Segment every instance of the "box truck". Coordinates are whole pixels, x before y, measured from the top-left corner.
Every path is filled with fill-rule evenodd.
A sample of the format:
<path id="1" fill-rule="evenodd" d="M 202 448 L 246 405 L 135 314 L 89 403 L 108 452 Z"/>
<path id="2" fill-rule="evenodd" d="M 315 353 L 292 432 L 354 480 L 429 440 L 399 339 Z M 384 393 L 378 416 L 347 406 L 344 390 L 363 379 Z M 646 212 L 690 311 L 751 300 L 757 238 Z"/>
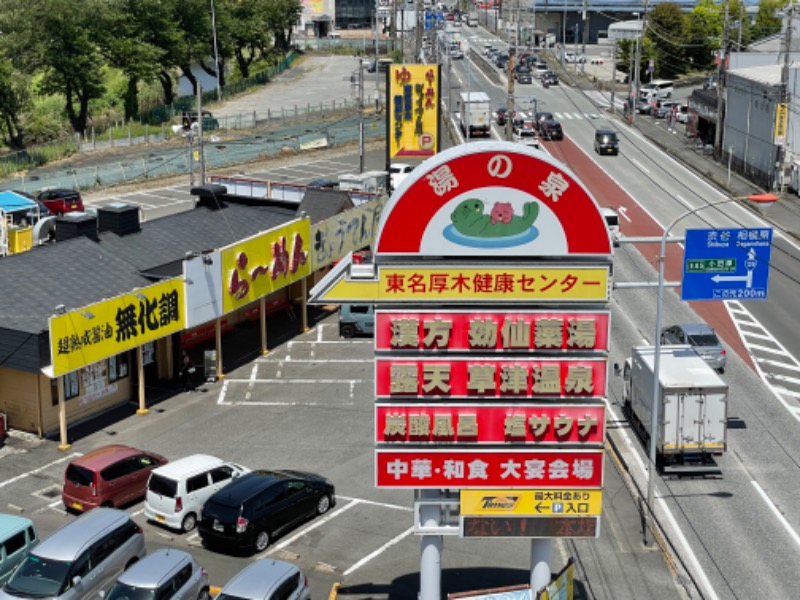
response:
<path id="1" fill-rule="evenodd" d="M 720 471 L 713 457 L 725 453 L 727 440 L 728 386 L 720 376 L 690 345 L 669 345 L 661 347 L 659 370 L 660 392 L 655 401 L 653 397 L 655 348 L 648 346 L 634 347 L 630 358 L 626 360 L 623 373 L 623 394 L 624 410 L 633 427 L 639 432 L 648 449 L 652 435 L 656 440 L 656 466 L 665 473 L 692 475 L 716 474 Z M 653 406 L 658 405 L 657 424 L 654 432 L 652 428 Z"/>
<path id="2" fill-rule="evenodd" d="M 491 101 L 489 96 L 484 92 L 462 92 L 460 96 L 458 121 L 463 134 L 470 137 L 481 136 L 488 137 L 490 134 L 491 120 Z"/>

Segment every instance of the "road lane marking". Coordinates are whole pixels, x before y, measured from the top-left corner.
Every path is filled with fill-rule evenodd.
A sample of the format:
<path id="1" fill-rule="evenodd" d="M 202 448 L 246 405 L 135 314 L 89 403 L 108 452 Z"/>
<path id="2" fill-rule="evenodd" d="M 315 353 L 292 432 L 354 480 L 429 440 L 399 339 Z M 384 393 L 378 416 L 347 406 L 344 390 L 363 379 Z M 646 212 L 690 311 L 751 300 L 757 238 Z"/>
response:
<path id="1" fill-rule="evenodd" d="M 230 405 L 231 403 L 225 401 L 225 397 L 227 392 L 227 389 L 229 384 L 229 380 L 224 380 L 218 397 L 217 404 L 220 405 Z"/>
<path id="2" fill-rule="evenodd" d="M 83 455 L 79 452 L 74 452 L 35 469 L 28 471 L 4 481 L 0 483 L 0 488 L 6 487 L 6 486 L 25 478 L 36 474 L 50 467 Z"/>
<path id="3" fill-rule="evenodd" d="M 800 547 L 800 537 L 794 530 L 783 515 L 769 497 L 761 486 L 755 481 L 751 481 L 751 483 L 761 497 L 765 502 L 770 510 L 778 520 L 781 525 L 785 528 L 796 545 Z"/>
<path id="4" fill-rule="evenodd" d="M 638 161 L 636 159 L 630 158 L 631 162 L 636 165 L 638 169 L 645 173 L 649 175 L 650 173 L 651 172 Z"/>
<path id="5" fill-rule="evenodd" d="M 412 526 L 405 531 L 383 545 L 354 564 L 349 568 L 343 572 L 343 576 L 346 577 L 367 563 L 404 539 L 413 533 L 414 527 Z"/>

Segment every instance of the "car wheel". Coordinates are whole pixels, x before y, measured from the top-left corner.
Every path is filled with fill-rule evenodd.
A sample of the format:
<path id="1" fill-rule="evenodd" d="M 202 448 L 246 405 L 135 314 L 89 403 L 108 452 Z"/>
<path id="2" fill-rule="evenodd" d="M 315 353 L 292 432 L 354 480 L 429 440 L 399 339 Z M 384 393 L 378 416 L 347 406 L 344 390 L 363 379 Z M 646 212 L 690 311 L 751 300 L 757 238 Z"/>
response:
<path id="1" fill-rule="evenodd" d="M 254 547 L 256 552 L 261 552 L 265 550 L 269 546 L 270 542 L 270 536 L 266 529 L 258 532 L 254 543 Z"/>
<path id="2" fill-rule="evenodd" d="M 181 524 L 181 528 L 183 532 L 190 532 L 196 527 L 197 523 L 197 519 L 195 513 L 188 513 L 183 519 Z"/>
<path id="3" fill-rule="evenodd" d="M 125 566 L 124 570 L 127 570 L 137 562 L 138 562 L 138 558 L 132 558 Z"/>
<path id="4" fill-rule="evenodd" d="M 342 336 L 346 338 L 353 338 L 356 333 L 356 329 L 354 325 L 350 324 L 342 325 L 340 331 Z"/>
<path id="5" fill-rule="evenodd" d="M 212 597 L 208 589 L 203 589 L 198 595 L 197 600 L 212 600 Z"/>
<path id="6" fill-rule="evenodd" d="M 322 515 L 329 511 L 331 504 L 331 499 L 327 494 L 323 494 L 320 498 L 317 503 L 316 509 L 317 515 Z"/>

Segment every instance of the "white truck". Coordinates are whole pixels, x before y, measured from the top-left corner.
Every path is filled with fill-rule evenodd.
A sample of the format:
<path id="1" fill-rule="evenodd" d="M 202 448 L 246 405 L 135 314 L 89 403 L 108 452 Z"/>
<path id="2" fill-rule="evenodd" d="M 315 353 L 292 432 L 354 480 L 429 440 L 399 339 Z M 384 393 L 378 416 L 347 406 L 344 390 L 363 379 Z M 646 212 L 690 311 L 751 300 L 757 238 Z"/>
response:
<path id="1" fill-rule="evenodd" d="M 640 434 L 648 449 L 652 435 L 656 436 L 656 465 L 665 473 L 683 475 L 720 474 L 719 469 L 713 457 L 725 453 L 727 442 L 728 386 L 716 371 L 689 345 L 662 345 L 659 368 L 660 394 L 658 400 L 658 424 L 654 435 L 652 424 L 655 347 L 648 346 L 632 347 L 632 356 L 626 360 L 623 375 L 624 382 L 623 397 L 625 413 L 632 425 Z"/>
<path id="2" fill-rule="evenodd" d="M 467 25 L 470 27 L 477 27 L 478 25 L 478 13 L 476 12 L 471 12 L 468 14 L 467 21 Z"/>
<path id="3" fill-rule="evenodd" d="M 486 137 L 490 136 L 491 121 L 491 101 L 489 96 L 484 92 L 462 92 L 460 95 L 458 119 L 461 130 L 464 135 L 470 137 L 482 136 Z"/>

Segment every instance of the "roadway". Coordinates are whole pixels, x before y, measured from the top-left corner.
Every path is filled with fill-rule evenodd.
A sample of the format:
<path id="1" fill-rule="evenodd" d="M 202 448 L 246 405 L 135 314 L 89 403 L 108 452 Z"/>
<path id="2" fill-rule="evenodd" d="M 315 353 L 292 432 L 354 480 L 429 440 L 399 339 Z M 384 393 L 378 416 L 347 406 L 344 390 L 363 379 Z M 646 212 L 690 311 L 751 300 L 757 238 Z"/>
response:
<path id="1" fill-rule="evenodd" d="M 800 448 L 797 443 L 798 409 L 796 399 L 798 340 L 797 320 L 790 313 L 796 291 L 798 248 L 793 238 L 781 234 L 779 222 L 772 254 L 769 300 L 754 302 L 681 302 L 673 291 L 666 292 L 665 324 L 703 320 L 714 326 L 733 350 L 725 377 L 731 387 L 729 451 L 720 462 L 724 475 L 722 479 L 658 481 L 657 491 L 659 516 L 669 532 L 668 537 L 707 597 L 744 598 L 762 594 L 769 597 L 791 597 L 794 585 L 784 575 L 786 567 L 797 567 L 800 521 L 789 508 L 800 483 L 797 471 Z M 665 226 L 684 212 L 728 197 L 694 171 L 670 158 L 641 134 L 597 110 L 596 99 L 566 85 L 544 89 L 535 81 L 529 94 L 520 91 L 530 86 L 517 86 L 518 109 L 526 109 L 527 95 L 536 99 L 540 110 L 552 111 L 562 123 L 567 140 L 543 144 L 549 153 L 566 164 L 590 189 L 601 206 L 623 207 L 622 233 L 629 236 L 660 236 Z M 622 309 L 615 316 L 612 359 L 621 365 L 631 345 L 653 342 L 656 292 L 652 290 L 616 291 L 614 302 Z M 671 232 L 680 236 L 688 228 L 763 227 L 771 225 L 752 211 L 731 203 L 682 219 Z M 654 281 L 653 260 L 657 245 L 622 246 L 615 256 L 615 281 Z M 455 78 L 489 94 L 495 106 L 505 106 L 507 94 L 504 74 L 496 86 L 475 67 L 469 72 L 454 60 Z M 592 148 L 594 130 L 608 126 L 620 132 L 621 150 L 619 157 L 597 157 Z M 680 280 L 682 252 L 673 245 L 667 253 L 667 280 Z M 752 362 L 772 374 L 764 377 L 773 389 L 777 379 L 783 388 L 774 394 L 752 371 Z M 488 36 L 479 28 L 465 34 L 471 46 L 481 49 Z M 621 387 L 612 384 L 613 403 L 620 403 Z M 787 350 L 777 352 L 766 346 L 772 338 Z"/>

